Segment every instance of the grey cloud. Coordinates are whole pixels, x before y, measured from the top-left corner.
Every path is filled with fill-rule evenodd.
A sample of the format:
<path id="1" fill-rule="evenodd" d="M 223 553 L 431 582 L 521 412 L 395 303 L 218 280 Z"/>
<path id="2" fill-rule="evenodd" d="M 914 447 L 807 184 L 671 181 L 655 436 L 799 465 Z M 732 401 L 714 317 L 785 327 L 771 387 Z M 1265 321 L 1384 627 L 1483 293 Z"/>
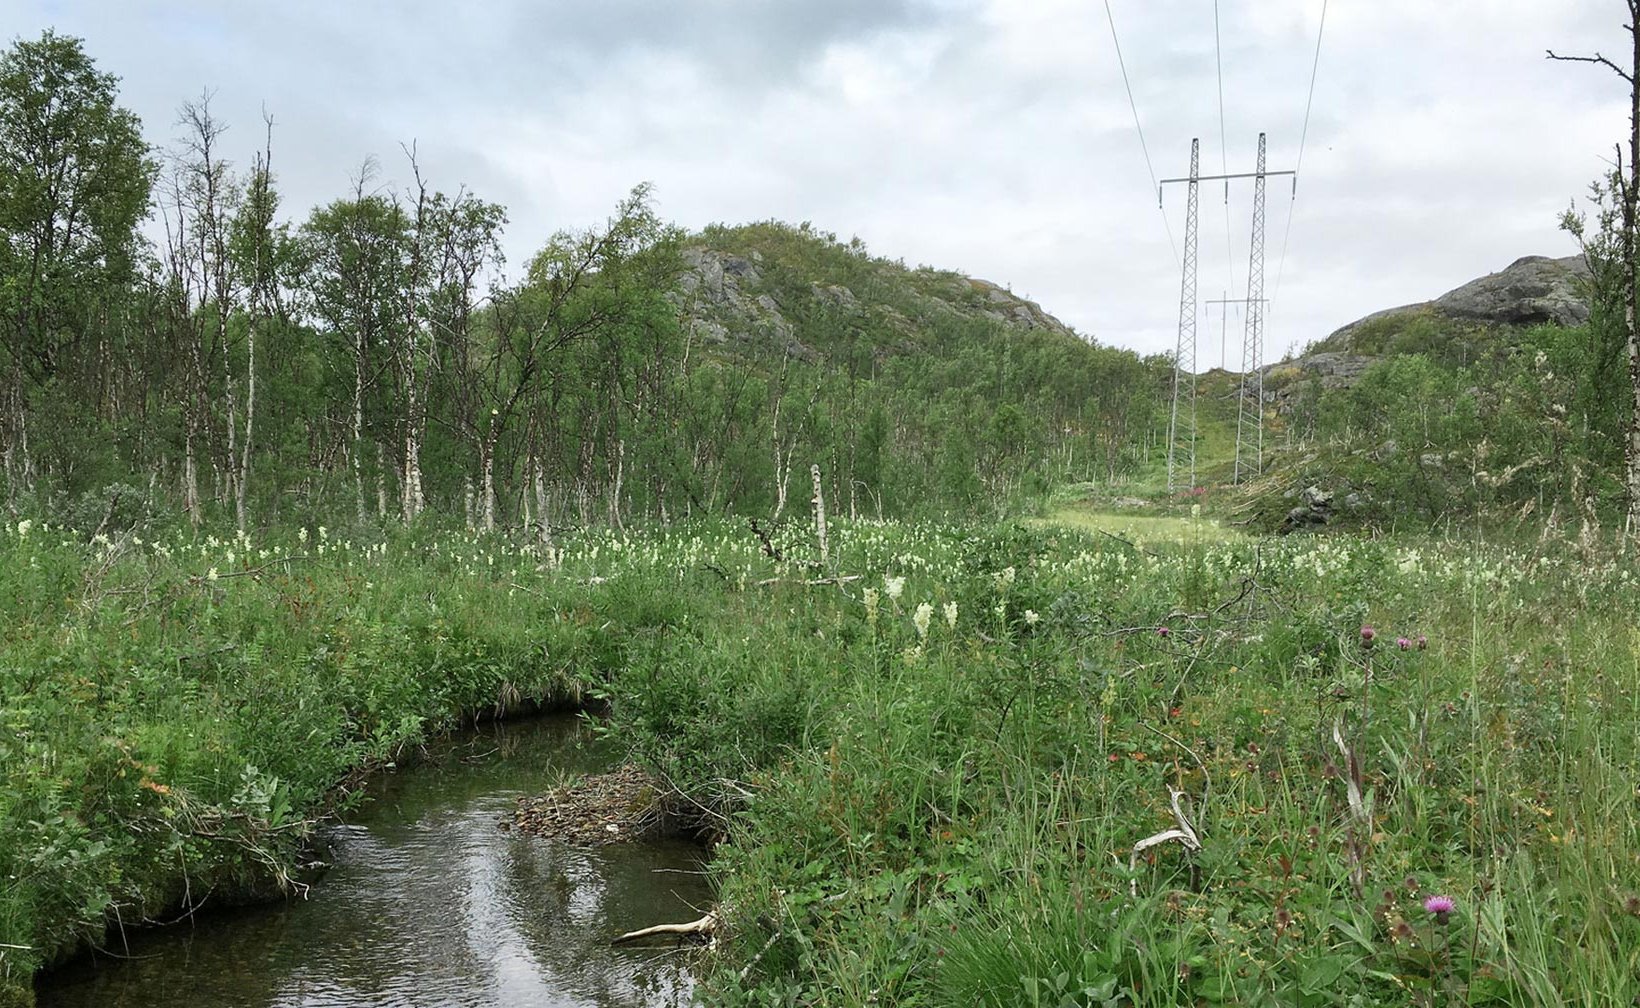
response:
<path id="1" fill-rule="evenodd" d="M 555 229 L 595 223 L 634 182 L 654 180 L 662 213 L 688 226 L 779 216 L 862 237 L 878 254 L 972 272 L 1027 293 L 1086 333 L 1147 352 L 1172 348 L 1180 278 L 1140 150 L 1101 6 L 1072 0 L 770 0 L 434 3 L 426 0 L 209 6 L 175 1 L 23 0 L 8 28 L 28 36 L 49 25 L 83 37 L 99 65 L 124 77 L 122 100 L 143 118 L 153 141 L 170 142 L 177 105 L 210 86 L 230 131 L 226 149 L 242 165 L 259 146 L 262 103 L 276 116 L 275 165 L 291 217 L 342 194 L 365 155 L 380 157 L 385 184 L 406 179 L 399 143 L 417 139 L 428 176 L 445 189 L 462 185 L 511 209 L 507 251 L 515 266 Z M 1569 252 L 1553 216 L 1594 177 L 1624 127 L 1623 84 L 1597 68 L 1546 63 L 1541 50 L 1621 52 L 1621 27 L 1609 4 L 1500 0 L 1385 0 L 1331 5 L 1296 205 L 1273 183 L 1269 226 L 1272 286 L 1289 208 L 1295 213 L 1271 342 L 1306 341 L 1386 304 L 1425 298 L 1524 254 Z M 1203 170 L 1246 168 L 1258 130 L 1269 131 L 1271 167 L 1291 167 L 1297 156 L 1318 12 L 1315 0 L 1221 0 L 1227 151 L 1221 152 L 1212 23 L 1201 0 L 1111 0 L 1156 173 L 1182 175 L 1191 136 L 1203 138 Z M 1220 188 L 1202 193 L 1202 291 L 1244 284 L 1249 189 L 1232 188 L 1228 234 Z M 1182 194 L 1170 194 L 1166 214 L 1180 237 Z"/>

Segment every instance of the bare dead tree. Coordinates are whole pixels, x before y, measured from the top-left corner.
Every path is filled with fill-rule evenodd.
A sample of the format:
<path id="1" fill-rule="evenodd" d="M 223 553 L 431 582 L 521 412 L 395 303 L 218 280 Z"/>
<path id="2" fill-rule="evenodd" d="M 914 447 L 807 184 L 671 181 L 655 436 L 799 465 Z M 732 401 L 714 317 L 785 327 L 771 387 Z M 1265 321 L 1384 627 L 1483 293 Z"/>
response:
<path id="1" fill-rule="evenodd" d="M 1640 342 L 1636 330 L 1637 304 L 1640 300 L 1640 273 L 1637 269 L 1636 229 L 1640 211 L 1640 85 L 1637 81 L 1640 63 L 1640 0 L 1626 0 L 1630 21 L 1623 27 L 1630 37 L 1631 51 L 1628 69 L 1597 52 L 1592 55 L 1560 55 L 1551 50 L 1546 50 L 1549 60 L 1592 63 L 1612 71 L 1628 85 L 1630 98 L 1630 128 L 1626 163 L 1621 144 L 1616 147 L 1617 161 L 1613 175 L 1619 199 L 1620 233 L 1617 242 L 1630 392 L 1630 418 L 1624 441 L 1626 510 L 1625 537 L 1640 533 Z"/>

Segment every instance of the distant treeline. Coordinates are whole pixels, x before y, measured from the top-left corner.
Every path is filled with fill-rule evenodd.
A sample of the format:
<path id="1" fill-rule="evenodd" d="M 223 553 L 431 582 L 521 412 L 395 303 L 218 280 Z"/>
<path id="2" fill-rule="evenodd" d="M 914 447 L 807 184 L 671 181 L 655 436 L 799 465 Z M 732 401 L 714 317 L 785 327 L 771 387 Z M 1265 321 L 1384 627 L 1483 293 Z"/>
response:
<path id="1" fill-rule="evenodd" d="M 0 476 L 11 511 L 47 509 L 92 526 L 136 507 L 256 525 L 313 514 L 412 521 L 430 508 L 482 527 L 563 525 L 716 512 L 774 513 L 811 495 L 809 467 L 818 463 L 832 507 L 864 513 L 970 509 L 1067 480 L 1114 479 L 1144 461 L 1162 420 L 1167 363 L 943 302 L 927 289 L 954 276 L 885 261 L 808 227 L 762 224 L 689 238 L 657 217 L 647 186 L 636 187 L 601 228 L 555 234 L 510 283 L 498 283 L 505 209 L 463 188 L 439 190 L 410 158 L 408 188 L 378 186 L 368 161 L 343 196 L 295 220 L 281 208 L 272 143 L 232 164 L 208 101 L 182 106 L 186 141 L 164 153 L 147 145 L 136 117 L 118 105 L 115 78 L 98 72 L 79 40 L 50 33 L 0 54 Z M 748 332 L 728 341 L 702 338 L 696 304 L 682 293 L 689 245 L 761 254 L 766 281 L 802 353 Z M 815 293 L 828 284 L 848 287 L 860 300 L 840 305 Z"/>

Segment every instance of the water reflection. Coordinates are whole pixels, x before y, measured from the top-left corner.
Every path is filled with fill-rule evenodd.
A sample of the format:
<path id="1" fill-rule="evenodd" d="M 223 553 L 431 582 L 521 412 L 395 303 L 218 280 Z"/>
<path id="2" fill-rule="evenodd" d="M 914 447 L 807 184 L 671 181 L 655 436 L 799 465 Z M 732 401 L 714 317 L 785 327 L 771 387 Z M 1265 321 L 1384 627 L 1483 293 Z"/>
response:
<path id="1" fill-rule="evenodd" d="M 374 802 L 331 834 L 331 868 L 306 900 L 248 910 L 200 914 L 189 924 L 129 936 L 129 960 L 99 956 L 78 962 L 40 981 L 41 1008 L 169 1006 L 183 1004 L 318 1008 L 332 1006 L 629 1006 L 687 1004 L 691 987 L 687 953 L 666 949 L 611 949 L 607 941 L 618 932 L 655 923 L 695 919 L 710 901 L 695 847 L 683 844 L 581 849 L 496 828 L 521 793 L 539 792 L 557 773 L 603 770 L 608 760 L 578 735 L 573 719 L 546 719 L 470 733 L 437 754 L 434 762 L 377 781 Z"/>

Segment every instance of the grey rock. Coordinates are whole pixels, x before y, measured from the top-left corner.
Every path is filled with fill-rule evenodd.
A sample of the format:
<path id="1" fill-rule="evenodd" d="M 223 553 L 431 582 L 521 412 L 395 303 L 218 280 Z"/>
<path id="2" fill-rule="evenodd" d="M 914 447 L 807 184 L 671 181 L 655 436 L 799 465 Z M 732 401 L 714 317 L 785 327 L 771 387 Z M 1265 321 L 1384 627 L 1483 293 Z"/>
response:
<path id="1" fill-rule="evenodd" d="M 1588 320 L 1590 308 L 1586 284 L 1590 274 L 1583 256 L 1557 257 L 1525 256 L 1498 272 L 1470 281 L 1432 300 L 1378 311 L 1333 331 L 1322 344 L 1328 348 L 1348 352 L 1354 344 L 1354 334 L 1370 323 L 1397 316 L 1427 313 L 1440 317 L 1480 322 L 1493 325 L 1526 326 L 1547 323 L 1574 327 Z"/>
<path id="2" fill-rule="evenodd" d="M 755 285 L 761 282 L 762 276 L 750 259 L 732 255 L 724 255 L 722 259 L 722 268 L 724 272 L 735 276 L 739 282 L 744 284 Z"/>
<path id="3" fill-rule="evenodd" d="M 1316 485 L 1311 485 L 1299 492 L 1300 505 L 1289 510 L 1282 523 L 1280 531 L 1287 532 L 1323 525 L 1331 518 L 1334 492 L 1323 489 Z"/>
<path id="4" fill-rule="evenodd" d="M 715 320 L 696 317 L 690 320 L 689 327 L 692 334 L 696 337 L 710 343 L 723 344 L 728 342 L 729 336 L 727 328 Z"/>
<path id="5" fill-rule="evenodd" d="M 1307 355 L 1288 362 L 1270 365 L 1265 368 L 1267 383 L 1270 372 L 1284 368 L 1297 368 L 1306 377 L 1318 377 L 1326 388 L 1352 385 L 1375 361 L 1373 357 L 1340 352 L 1328 351 Z M 1278 392 L 1270 393 L 1279 397 L 1290 389 L 1285 388 Z"/>
<path id="6" fill-rule="evenodd" d="M 1588 266 L 1580 255 L 1560 258 L 1525 256 L 1496 272 L 1461 285 L 1432 300 L 1378 311 L 1339 328 L 1316 345 L 1316 351 L 1266 368 L 1266 377 L 1293 367 L 1306 377 L 1318 377 L 1325 388 L 1351 387 L 1378 358 L 1356 352 L 1357 336 L 1374 323 L 1404 317 L 1426 316 L 1439 320 L 1503 327 L 1523 327 L 1547 323 L 1575 327 L 1589 318 Z M 1278 384 L 1274 397 L 1278 407 L 1293 393 L 1297 383 L 1288 381 Z"/>
<path id="7" fill-rule="evenodd" d="M 1073 329 L 1041 308 L 1038 304 L 982 279 L 972 278 L 968 281 L 972 288 L 982 293 L 988 303 L 997 307 L 982 311 L 981 313 L 1005 322 L 1079 338 Z"/>
<path id="8" fill-rule="evenodd" d="M 853 292 L 846 286 L 835 284 L 823 286 L 814 281 L 810 286 L 815 296 L 821 300 L 842 308 L 853 308 L 858 306 L 858 301 Z"/>
<path id="9" fill-rule="evenodd" d="M 1453 317 L 1516 325 L 1553 324 L 1573 327 L 1588 320 L 1590 309 L 1585 285 L 1590 275 L 1585 260 L 1580 255 L 1556 259 L 1526 255 L 1503 270 L 1467 283 L 1437 298 L 1432 304 L 1437 311 Z"/>
<path id="10" fill-rule="evenodd" d="M 682 249 L 683 269 L 677 294 L 672 299 L 692 331 L 705 342 L 758 341 L 803 360 L 818 360 L 818 352 L 799 341 L 786 312 L 796 306 L 781 303 L 773 290 L 760 290 L 764 282 L 764 257 L 753 249 L 742 255 L 695 245 Z M 849 286 L 811 281 L 808 288 L 815 299 L 831 304 L 847 314 L 865 313 L 902 337 L 901 343 L 880 348 L 879 353 L 920 352 L 923 342 L 919 337 L 934 321 L 954 314 L 965 318 L 988 317 L 1004 324 L 1042 330 L 1080 339 L 1075 331 L 1030 301 L 986 281 L 953 274 L 912 275 L 914 298 L 904 309 L 879 301 L 865 301 Z"/>

